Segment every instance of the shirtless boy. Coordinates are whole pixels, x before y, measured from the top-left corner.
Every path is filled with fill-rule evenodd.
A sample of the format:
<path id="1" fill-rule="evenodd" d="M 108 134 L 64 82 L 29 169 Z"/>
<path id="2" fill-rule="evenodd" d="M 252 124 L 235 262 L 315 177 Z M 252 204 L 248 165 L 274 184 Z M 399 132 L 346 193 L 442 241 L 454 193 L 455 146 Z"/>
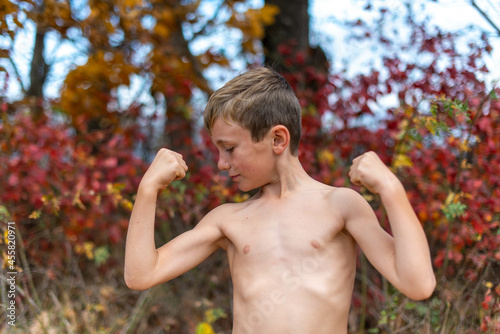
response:
<path id="1" fill-rule="evenodd" d="M 317 334 L 346 333 L 348 316 L 354 283 L 357 243 L 377 270 L 405 295 L 416 300 L 428 298 L 436 287 L 426 236 L 408 200 L 402 184 L 372 151 L 355 159 L 349 173 L 352 182 L 380 195 L 389 219 L 393 237 L 383 230 L 369 204 L 356 192 L 350 189 L 332 187 L 316 181 L 305 172 L 298 158 L 298 148 L 301 131 L 301 109 L 292 89 L 282 76 L 267 68 L 257 68 L 240 75 L 215 92 L 208 102 L 204 117 L 205 126 L 219 152 L 218 169 L 226 171 L 242 191 L 260 189 L 253 197 L 244 202 L 224 204 L 211 211 L 191 230 L 184 233 L 157 249 L 154 242 L 154 225 L 157 194 L 172 182 L 183 178 L 188 168 L 181 155 L 166 149 L 160 150 L 141 181 L 130 220 L 125 252 L 125 282 L 131 289 L 144 290 L 177 277 L 196 266 L 217 249 L 222 248 L 227 252 L 233 285 L 233 333 L 313 333 Z"/>

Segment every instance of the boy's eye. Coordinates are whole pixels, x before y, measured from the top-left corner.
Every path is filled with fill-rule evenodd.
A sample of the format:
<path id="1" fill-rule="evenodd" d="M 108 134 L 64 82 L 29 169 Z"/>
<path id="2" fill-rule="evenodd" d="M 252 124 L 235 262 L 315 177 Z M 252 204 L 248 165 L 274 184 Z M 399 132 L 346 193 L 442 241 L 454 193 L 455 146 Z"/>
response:
<path id="1" fill-rule="evenodd" d="M 230 147 L 232 148 L 228 148 L 227 147 L 226 152 L 231 153 L 233 152 L 234 148 L 235 147 Z"/>

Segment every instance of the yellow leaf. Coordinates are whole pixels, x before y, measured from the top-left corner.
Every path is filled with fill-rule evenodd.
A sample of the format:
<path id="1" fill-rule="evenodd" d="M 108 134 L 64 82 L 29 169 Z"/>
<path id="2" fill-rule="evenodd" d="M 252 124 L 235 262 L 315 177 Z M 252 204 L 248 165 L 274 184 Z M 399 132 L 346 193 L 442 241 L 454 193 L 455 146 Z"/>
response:
<path id="1" fill-rule="evenodd" d="M 34 211 L 30 214 L 28 218 L 33 219 L 38 219 L 40 217 L 41 213 L 39 210 L 35 210 L 37 211 Z"/>
<path id="2" fill-rule="evenodd" d="M 125 6 L 130 7 L 140 7 L 142 6 L 142 2 L 141 0 L 137 1 L 139 0 L 125 0 L 124 2 Z"/>
<path id="3" fill-rule="evenodd" d="M 413 165 L 413 164 L 411 160 L 407 155 L 403 154 L 398 154 L 394 160 L 393 163 L 393 167 L 396 169 L 406 167 L 412 167 Z"/>
<path id="4" fill-rule="evenodd" d="M 78 207 L 83 210 L 87 208 L 85 206 L 82 202 L 80 198 L 80 191 L 78 191 L 74 196 L 72 203 L 73 205 Z"/>
<path id="5" fill-rule="evenodd" d="M 164 25 L 159 24 L 157 23 L 154 29 L 154 32 L 158 35 L 164 38 L 167 38 L 169 35 L 169 29 Z"/>
<path id="6" fill-rule="evenodd" d="M 398 127 L 399 131 L 395 136 L 395 138 L 398 140 L 404 139 L 403 138 L 407 131 L 407 129 L 410 123 L 409 120 L 405 119 L 398 124 Z"/>
<path id="7" fill-rule="evenodd" d="M 205 322 L 203 322 L 198 324 L 196 330 L 196 334 L 215 334 L 215 333 L 212 327 L 209 323 Z"/>
<path id="8" fill-rule="evenodd" d="M 132 211 L 133 207 L 133 203 L 130 201 L 126 199 L 123 199 L 121 203 L 123 208 L 124 208 L 129 211 Z"/>
<path id="9" fill-rule="evenodd" d="M 9 232 L 10 231 L 6 230 L 4 232 L 4 240 L 3 238 L 4 244 L 8 245 L 7 244 L 9 243 L 8 234 L 9 236 Z"/>
<path id="10" fill-rule="evenodd" d="M 83 249 L 87 258 L 90 260 L 93 260 L 94 256 L 93 252 L 94 246 L 95 245 L 91 242 L 85 242 L 83 246 Z"/>
<path id="11" fill-rule="evenodd" d="M 318 159 L 320 163 L 323 163 L 331 166 L 332 165 L 334 164 L 335 160 L 335 158 L 333 154 L 327 149 L 323 149 L 323 150 L 319 152 Z"/>
<path id="12" fill-rule="evenodd" d="M 436 119 L 433 119 L 435 118 L 429 116 L 424 119 L 425 126 L 429 132 L 431 132 L 432 135 L 436 135 L 437 123 Z"/>
<path id="13" fill-rule="evenodd" d="M 249 194 L 245 194 L 241 195 L 242 194 L 237 193 L 234 198 L 234 201 L 237 202 L 237 203 L 246 201 L 249 198 Z"/>
<path id="14" fill-rule="evenodd" d="M 450 192 L 447 197 L 445 201 L 445 205 L 448 205 L 452 203 L 457 203 L 460 199 L 462 197 L 467 197 L 466 194 L 462 193 L 456 194 L 458 193 Z"/>
<path id="15" fill-rule="evenodd" d="M 259 18 L 261 22 L 265 25 L 271 25 L 273 24 L 275 20 L 275 16 L 280 12 L 280 8 L 277 5 L 265 4 L 259 12 Z"/>
<path id="16" fill-rule="evenodd" d="M 461 151 L 466 152 L 470 151 L 471 149 L 469 145 L 469 142 L 466 140 L 462 140 L 459 147 Z"/>
<path id="17" fill-rule="evenodd" d="M 445 205 L 447 205 L 451 203 L 452 203 L 452 200 L 453 202 L 456 194 L 454 192 L 450 192 L 447 197 L 445 201 Z"/>
<path id="18" fill-rule="evenodd" d="M 362 194 L 363 198 L 368 202 L 370 202 L 374 200 L 374 196 L 372 194 L 364 193 L 366 194 Z"/>

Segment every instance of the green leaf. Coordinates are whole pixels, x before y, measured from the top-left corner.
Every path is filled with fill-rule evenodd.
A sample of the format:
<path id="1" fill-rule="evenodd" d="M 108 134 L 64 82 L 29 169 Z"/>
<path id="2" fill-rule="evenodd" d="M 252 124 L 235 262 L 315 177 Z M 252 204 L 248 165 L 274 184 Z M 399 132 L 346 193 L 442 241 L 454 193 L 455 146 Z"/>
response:
<path id="1" fill-rule="evenodd" d="M 226 315 L 223 309 L 219 308 L 212 308 L 205 311 L 205 320 L 210 324 L 214 322 L 220 318 L 224 318 L 227 316 Z"/>
<path id="2" fill-rule="evenodd" d="M 417 303 L 411 302 L 407 302 L 405 306 L 405 309 L 410 310 L 415 309 L 417 305 L 415 304 Z"/>
<path id="3" fill-rule="evenodd" d="M 101 246 L 94 249 L 94 260 L 95 264 L 99 266 L 100 265 L 106 262 L 110 256 L 110 254 L 109 250 L 107 246 Z"/>
<path id="4" fill-rule="evenodd" d="M 489 95 L 491 99 L 493 99 L 495 101 L 499 100 L 498 99 L 498 97 L 495 90 L 493 89 L 490 93 L 490 95 Z"/>
<path id="5" fill-rule="evenodd" d="M 5 206 L 4 205 L 0 205 L 0 220 L 5 221 L 11 220 L 11 216 L 9 212 Z"/>
<path id="6" fill-rule="evenodd" d="M 442 210 L 445 216 L 448 221 L 451 221 L 456 218 L 464 215 L 467 208 L 468 207 L 464 204 L 460 202 L 453 202 L 444 206 Z"/>

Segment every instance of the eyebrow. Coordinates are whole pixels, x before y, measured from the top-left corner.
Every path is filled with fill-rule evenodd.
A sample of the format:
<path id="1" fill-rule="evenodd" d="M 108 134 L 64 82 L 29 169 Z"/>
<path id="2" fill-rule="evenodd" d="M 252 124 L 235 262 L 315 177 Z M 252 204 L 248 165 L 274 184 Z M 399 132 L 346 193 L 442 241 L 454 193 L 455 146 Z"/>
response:
<path id="1" fill-rule="evenodd" d="M 224 139 L 220 139 L 216 141 L 215 144 L 218 145 L 233 144 L 235 143 L 230 140 Z"/>

